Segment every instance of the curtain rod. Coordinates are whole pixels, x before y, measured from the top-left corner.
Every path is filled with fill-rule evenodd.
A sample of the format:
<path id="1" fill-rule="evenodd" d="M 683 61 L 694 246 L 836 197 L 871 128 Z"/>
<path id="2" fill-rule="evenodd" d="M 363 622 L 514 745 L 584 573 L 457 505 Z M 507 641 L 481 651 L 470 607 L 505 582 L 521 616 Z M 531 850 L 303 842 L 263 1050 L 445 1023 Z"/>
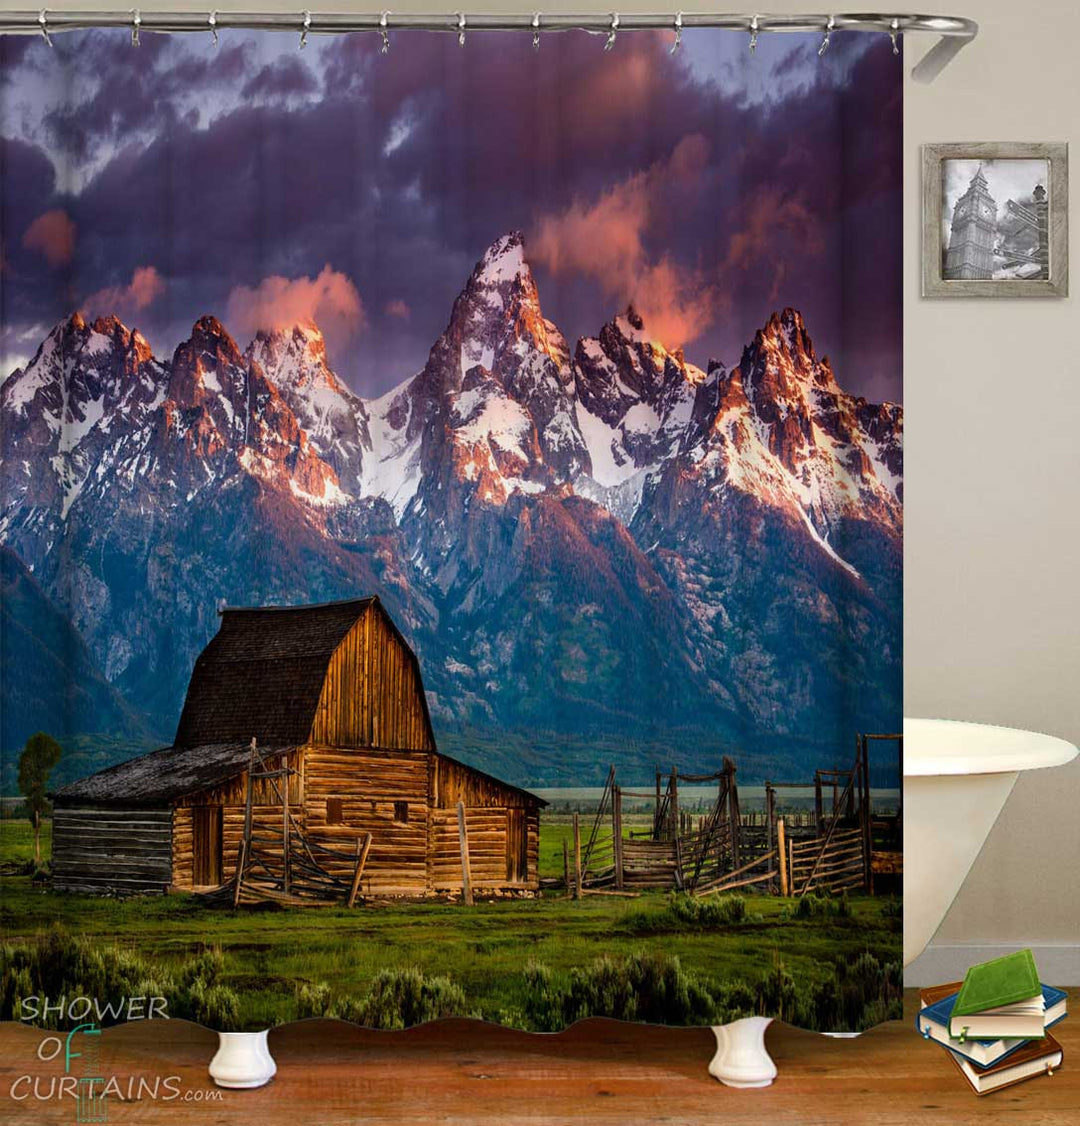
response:
<path id="1" fill-rule="evenodd" d="M 537 37 L 540 33 L 576 30 L 608 35 L 606 46 L 613 46 L 619 32 L 713 28 L 747 32 L 752 50 L 758 33 L 821 32 L 824 37 L 819 55 L 827 48 L 831 33 L 842 31 L 879 31 L 895 37 L 911 32 L 927 32 L 942 37 L 912 70 L 913 80 L 931 82 L 961 49 L 977 35 L 978 27 L 974 20 L 961 17 L 884 13 L 778 15 L 682 12 L 667 14 L 601 14 L 533 13 L 505 14 L 450 12 L 420 14 L 381 12 L 372 13 L 262 12 L 215 10 L 209 12 L 141 10 L 135 9 L 106 11 L 68 10 L 13 11 L 0 13 L 0 34 L 41 34 L 48 40 L 53 33 L 98 28 L 129 28 L 137 45 L 139 31 L 175 33 L 212 33 L 227 29 L 290 31 L 300 35 L 302 44 L 308 35 L 359 32 L 381 33 L 385 51 L 390 30 L 420 30 L 457 33 L 461 41 L 470 31 L 527 31 Z"/>

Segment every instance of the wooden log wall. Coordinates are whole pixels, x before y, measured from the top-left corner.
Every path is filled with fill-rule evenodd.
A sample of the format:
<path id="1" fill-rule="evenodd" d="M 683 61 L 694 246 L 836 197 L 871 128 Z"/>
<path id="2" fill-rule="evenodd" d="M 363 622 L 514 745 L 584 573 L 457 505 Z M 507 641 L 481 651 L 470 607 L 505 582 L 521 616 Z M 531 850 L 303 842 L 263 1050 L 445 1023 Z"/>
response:
<path id="1" fill-rule="evenodd" d="M 206 804 L 195 802 L 190 806 L 178 807 L 174 810 L 172 844 L 172 889 L 177 890 L 192 890 L 194 865 L 193 842 L 193 805 Z M 241 804 L 222 805 L 222 883 L 227 884 L 234 878 L 244 827 L 245 806 Z M 252 805 L 253 834 L 261 838 L 280 841 L 282 834 L 282 811 L 279 805 Z M 276 842 L 273 846 L 259 845 L 268 855 L 280 856 L 280 847 Z"/>
<path id="2" fill-rule="evenodd" d="M 360 887 L 363 895 L 421 895 L 429 891 L 428 854 L 429 825 L 428 800 L 430 754 L 426 752 L 308 747 L 304 764 L 305 797 L 303 821 L 305 833 L 319 844 L 353 853 L 357 836 L 370 832 L 373 838 Z M 319 853 L 318 862 L 334 874 L 350 879 L 356 858 L 345 855 L 340 863 Z M 342 825 L 326 823 L 327 797 L 342 798 Z M 405 802 L 408 821 L 396 821 L 397 803 Z"/>
<path id="3" fill-rule="evenodd" d="M 678 866 L 674 842 L 627 839 L 623 845 L 623 884 L 628 889 L 651 887 L 674 888 L 677 884 L 676 872 Z"/>
<path id="4" fill-rule="evenodd" d="M 245 806 L 247 792 L 248 774 L 247 769 L 220 785 L 186 794 L 174 803 L 178 807 L 187 807 L 200 805 Z M 286 767 L 294 771 L 288 778 L 290 807 L 300 807 L 303 802 L 303 781 L 304 757 L 301 749 L 297 748 L 285 755 L 267 755 L 262 759 L 267 770 L 274 770 Z M 274 788 L 274 780 L 257 777 L 253 793 L 253 805 L 276 805 L 280 808 L 280 791 Z M 284 779 L 277 780 L 279 787 Z"/>
<path id="5" fill-rule="evenodd" d="M 459 800 L 468 808 L 500 808 L 533 806 L 537 804 L 521 791 L 436 753 L 433 757 L 433 795 L 432 804 L 438 808 L 454 808 Z"/>
<path id="6" fill-rule="evenodd" d="M 435 750 L 427 719 L 422 684 L 415 661 L 395 628 L 380 607 L 372 605 L 350 630 L 330 661 L 311 733 L 311 742 L 342 747 L 376 747 L 407 750 Z"/>
<path id="7" fill-rule="evenodd" d="M 193 886 L 193 815 L 190 807 L 180 807 L 173 809 L 171 862 L 172 870 L 172 888 L 176 890 L 190 890 Z M 223 861 L 227 859 L 223 854 Z"/>
<path id="8" fill-rule="evenodd" d="M 526 813 L 527 855 L 527 880 L 514 884 L 509 883 L 507 877 L 508 816 L 505 808 L 481 807 L 466 807 L 465 812 L 468 836 L 472 888 L 476 890 L 488 890 L 511 887 L 534 890 L 539 887 L 538 870 L 539 848 L 539 813 L 534 809 Z M 432 885 L 434 892 L 460 891 L 463 883 L 457 808 L 439 809 L 431 810 L 430 846 Z"/>
<path id="9" fill-rule="evenodd" d="M 53 887 L 64 890 L 97 893 L 164 893 L 171 881 L 171 833 L 172 811 L 167 809 L 57 808 L 53 811 Z"/>

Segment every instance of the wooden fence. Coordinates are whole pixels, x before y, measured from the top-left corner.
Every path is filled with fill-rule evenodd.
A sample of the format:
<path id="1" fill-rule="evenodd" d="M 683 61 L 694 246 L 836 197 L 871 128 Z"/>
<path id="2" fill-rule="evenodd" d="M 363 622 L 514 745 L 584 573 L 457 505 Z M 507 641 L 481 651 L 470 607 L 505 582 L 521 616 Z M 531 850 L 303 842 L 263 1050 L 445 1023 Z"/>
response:
<path id="1" fill-rule="evenodd" d="M 862 828 L 834 832 L 830 837 L 799 841 L 792 840 L 789 844 L 788 868 L 790 875 L 791 894 L 800 896 L 815 888 L 826 888 L 833 893 L 865 887 L 867 877 Z"/>

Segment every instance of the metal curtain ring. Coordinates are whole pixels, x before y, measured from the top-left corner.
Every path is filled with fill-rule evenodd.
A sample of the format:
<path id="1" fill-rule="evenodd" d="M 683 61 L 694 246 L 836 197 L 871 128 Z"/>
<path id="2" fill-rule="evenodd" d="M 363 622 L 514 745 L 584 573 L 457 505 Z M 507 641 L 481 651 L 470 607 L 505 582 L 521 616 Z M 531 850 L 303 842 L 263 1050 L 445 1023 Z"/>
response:
<path id="1" fill-rule="evenodd" d="M 614 47 L 619 26 L 619 16 L 617 12 L 613 12 L 611 19 L 610 28 L 604 48 L 605 51 L 610 51 Z"/>
<path id="2" fill-rule="evenodd" d="M 45 8 L 39 11 L 38 22 L 40 26 L 42 36 L 46 44 L 51 47 L 53 46 L 48 30 L 47 21 L 47 12 Z"/>
<path id="3" fill-rule="evenodd" d="M 830 46 L 830 40 L 831 34 L 835 27 L 835 17 L 830 15 L 827 22 L 823 39 L 818 51 L 819 57 L 823 56 Z"/>
<path id="4" fill-rule="evenodd" d="M 132 9 L 132 16 L 131 45 L 137 47 L 140 45 L 140 36 L 141 16 L 138 9 Z"/>
<path id="5" fill-rule="evenodd" d="M 381 53 L 385 55 L 389 53 L 390 43 L 388 28 L 388 22 L 389 12 L 385 11 L 381 14 L 379 23 L 381 39 Z"/>
<path id="6" fill-rule="evenodd" d="M 674 22 L 675 38 L 669 52 L 674 55 L 678 50 L 681 45 L 682 27 L 682 12 L 680 11 L 676 14 Z"/>
<path id="7" fill-rule="evenodd" d="M 532 42 L 534 49 L 539 49 L 540 43 L 540 24 L 541 16 L 539 12 L 535 12 L 532 18 L 531 25 L 533 29 L 533 37 Z"/>
<path id="8" fill-rule="evenodd" d="M 298 48 L 302 49 L 306 47 L 308 34 L 312 22 L 310 11 L 305 10 L 303 14 L 302 29 Z"/>
<path id="9" fill-rule="evenodd" d="M 461 47 L 464 47 L 466 43 L 466 17 L 464 12 L 459 12 L 457 24 L 458 32 L 458 42 Z"/>
<path id="10" fill-rule="evenodd" d="M 750 22 L 750 34 L 749 49 L 751 53 L 755 53 L 758 41 L 759 25 L 758 16 L 755 13 Z"/>

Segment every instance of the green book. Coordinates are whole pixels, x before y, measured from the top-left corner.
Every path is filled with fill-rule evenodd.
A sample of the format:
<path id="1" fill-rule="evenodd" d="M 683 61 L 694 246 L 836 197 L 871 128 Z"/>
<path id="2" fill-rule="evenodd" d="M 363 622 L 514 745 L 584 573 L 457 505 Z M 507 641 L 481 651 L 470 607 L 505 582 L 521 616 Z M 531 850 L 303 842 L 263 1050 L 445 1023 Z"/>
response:
<path id="1" fill-rule="evenodd" d="M 1041 994 L 1041 985 L 1031 949 L 1025 949 L 973 966 L 968 970 L 953 1009 L 954 1016 L 966 1015 L 1031 999 Z"/>
<path id="2" fill-rule="evenodd" d="M 968 971 L 953 1008 L 950 1024 L 952 1035 L 975 1034 L 975 1021 L 957 1019 L 983 1014 L 983 1019 L 1012 1022 L 1026 1017 L 1034 1023 L 1042 1023 L 1042 990 L 1032 952 L 1026 949 L 971 967 Z M 1042 1035 L 1033 1029 L 1021 1034 Z"/>

